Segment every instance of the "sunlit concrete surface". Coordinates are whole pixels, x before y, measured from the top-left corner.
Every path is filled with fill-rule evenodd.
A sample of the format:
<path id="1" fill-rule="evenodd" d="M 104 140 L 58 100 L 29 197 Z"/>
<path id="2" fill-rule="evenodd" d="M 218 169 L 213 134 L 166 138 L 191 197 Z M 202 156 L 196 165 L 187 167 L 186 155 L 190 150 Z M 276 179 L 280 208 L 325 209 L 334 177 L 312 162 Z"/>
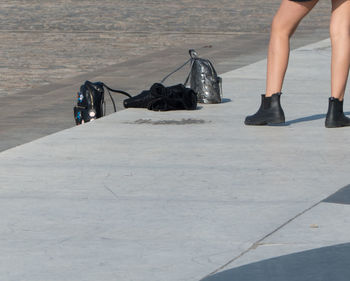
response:
<path id="1" fill-rule="evenodd" d="M 87 124 L 60 132 L 0 153 L 0 209 L 2 216 L 0 223 L 0 280 L 56 280 L 197 281 L 207 277 L 211 280 L 248 280 L 237 274 L 255 272 L 255 280 L 273 280 L 268 276 L 281 276 L 286 261 L 296 261 L 297 253 L 305 262 L 318 253 L 327 253 L 329 257 L 334 257 L 333 247 L 341 247 L 340 257 L 348 257 L 349 206 L 322 201 L 349 184 L 349 158 L 348 143 L 350 128 L 325 129 L 324 122 L 329 94 L 330 41 L 326 40 L 293 51 L 282 101 L 287 121 L 286 126 L 246 127 L 243 123 L 245 116 L 256 111 L 264 85 L 265 60 L 223 74 L 224 103 L 215 105 L 200 105 L 197 111 L 153 112 L 141 109 L 128 109 Z M 319 257 L 324 266 L 315 278 L 297 280 L 324 280 L 322 275 L 338 269 L 332 280 L 348 280 L 346 263 L 327 263 L 325 257 Z M 272 269 L 265 274 L 264 265 L 272 265 Z M 293 265 L 300 271 L 303 265 L 299 262 Z M 345 111 L 350 111 L 350 106 L 345 99 Z M 310 272 L 317 272 L 317 263 Z M 238 269 L 241 265 L 253 270 Z"/>

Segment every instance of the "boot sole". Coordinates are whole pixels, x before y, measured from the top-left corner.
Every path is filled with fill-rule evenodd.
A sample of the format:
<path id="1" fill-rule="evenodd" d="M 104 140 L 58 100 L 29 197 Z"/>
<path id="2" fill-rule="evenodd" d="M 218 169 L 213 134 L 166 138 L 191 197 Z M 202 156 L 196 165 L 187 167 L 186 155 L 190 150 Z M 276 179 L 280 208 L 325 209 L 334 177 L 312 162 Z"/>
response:
<path id="1" fill-rule="evenodd" d="M 285 120 L 281 120 L 279 121 L 267 121 L 259 123 L 255 123 L 247 121 L 244 122 L 245 125 L 252 126 L 257 126 L 272 125 L 276 125 L 285 123 Z"/>
<path id="2" fill-rule="evenodd" d="M 339 125 L 329 124 L 325 124 L 325 127 L 328 128 L 339 128 L 346 127 L 350 126 L 350 125 Z"/>

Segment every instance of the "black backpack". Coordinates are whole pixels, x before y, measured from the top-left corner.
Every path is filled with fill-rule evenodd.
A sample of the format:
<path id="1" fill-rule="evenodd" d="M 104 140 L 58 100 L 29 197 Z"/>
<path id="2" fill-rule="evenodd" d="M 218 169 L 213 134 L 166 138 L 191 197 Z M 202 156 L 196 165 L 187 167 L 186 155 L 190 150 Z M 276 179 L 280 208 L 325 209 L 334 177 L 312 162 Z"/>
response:
<path id="1" fill-rule="evenodd" d="M 104 95 L 104 88 L 106 88 L 113 104 L 114 111 L 116 112 L 116 106 L 113 98 L 110 91 L 123 94 L 129 97 L 131 97 L 129 94 L 123 91 L 111 89 L 108 86 L 101 82 L 94 82 L 86 81 L 82 86 L 81 84 L 80 90 L 77 94 L 77 104 L 74 108 L 74 118 L 77 125 L 91 121 L 99 118 L 106 115 L 106 107 Z"/>

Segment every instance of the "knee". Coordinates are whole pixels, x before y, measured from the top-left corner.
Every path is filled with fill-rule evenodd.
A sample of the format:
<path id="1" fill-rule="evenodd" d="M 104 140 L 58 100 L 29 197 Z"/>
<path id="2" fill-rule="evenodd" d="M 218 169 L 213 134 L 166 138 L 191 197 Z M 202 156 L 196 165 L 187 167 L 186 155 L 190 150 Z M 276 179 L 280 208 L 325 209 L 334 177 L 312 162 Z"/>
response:
<path id="1" fill-rule="evenodd" d="M 290 38 L 293 34 L 296 28 L 297 27 L 292 27 L 288 25 L 286 25 L 284 21 L 279 18 L 281 17 L 275 16 L 271 24 L 271 35 L 287 37 Z"/>
<path id="2" fill-rule="evenodd" d="M 350 24 L 346 24 L 346 22 L 332 21 L 331 20 L 330 29 L 330 35 L 331 39 L 346 39 L 350 38 Z"/>

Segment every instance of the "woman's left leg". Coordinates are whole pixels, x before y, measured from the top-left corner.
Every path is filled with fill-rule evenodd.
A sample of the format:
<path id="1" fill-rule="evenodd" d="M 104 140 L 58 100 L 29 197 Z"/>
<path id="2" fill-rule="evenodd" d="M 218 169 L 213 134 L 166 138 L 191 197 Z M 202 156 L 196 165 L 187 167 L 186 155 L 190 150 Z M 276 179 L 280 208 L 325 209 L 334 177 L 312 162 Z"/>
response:
<path id="1" fill-rule="evenodd" d="M 330 26 L 330 34 L 332 45 L 332 58 L 331 71 L 332 75 L 331 80 L 331 89 L 332 97 L 343 100 L 349 71 L 350 63 L 350 0 L 332 0 L 332 14 Z"/>

